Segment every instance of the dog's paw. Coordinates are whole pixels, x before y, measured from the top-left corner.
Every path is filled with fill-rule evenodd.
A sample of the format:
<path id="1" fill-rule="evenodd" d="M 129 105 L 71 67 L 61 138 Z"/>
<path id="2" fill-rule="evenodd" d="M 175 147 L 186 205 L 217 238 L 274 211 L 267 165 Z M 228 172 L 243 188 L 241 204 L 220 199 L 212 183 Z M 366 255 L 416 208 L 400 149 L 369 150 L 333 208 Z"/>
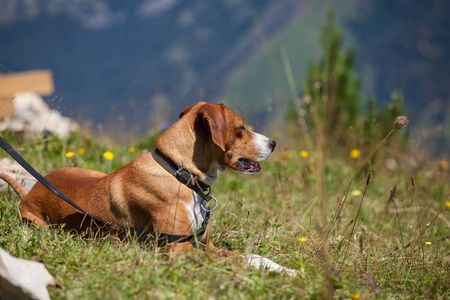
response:
<path id="1" fill-rule="evenodd" d="M 269 272 L 277 272 L 291 277 L 295 277 L 300 274 L 300 272 L 296 270 L 286 268 L 274 262 L 267 258 L 254 254 L 247 254 L 242 257 L 246 260 L 245 261 L 248 266 L 263 270 Z"/>

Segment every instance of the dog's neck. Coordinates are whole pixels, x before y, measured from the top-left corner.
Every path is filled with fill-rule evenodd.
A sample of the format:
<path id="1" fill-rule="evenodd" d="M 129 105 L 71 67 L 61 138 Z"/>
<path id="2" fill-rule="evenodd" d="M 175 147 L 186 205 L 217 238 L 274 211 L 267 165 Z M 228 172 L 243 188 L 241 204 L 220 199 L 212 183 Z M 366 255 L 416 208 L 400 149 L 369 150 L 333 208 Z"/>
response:
<path id="1" fill-rule="evenodd" d="M 212 155 L 208 155 L 211 151 L 209 143 L 206 140 L 199 138 L 192 124 L 187 124 L 182 119 L 172 126 L 157 139 L 156 146 L 162 153 L 168 157 L 179 166 L 186 169 L 200 181 L 210 186 L 214 184 L 217 178 L 219 172 L 223 171 L 223 168 L 215 161 L 208 161 L 208 158 L 213 157 Z M 180 130 L 185 131 L 184 134 L 180 134 Z"/>

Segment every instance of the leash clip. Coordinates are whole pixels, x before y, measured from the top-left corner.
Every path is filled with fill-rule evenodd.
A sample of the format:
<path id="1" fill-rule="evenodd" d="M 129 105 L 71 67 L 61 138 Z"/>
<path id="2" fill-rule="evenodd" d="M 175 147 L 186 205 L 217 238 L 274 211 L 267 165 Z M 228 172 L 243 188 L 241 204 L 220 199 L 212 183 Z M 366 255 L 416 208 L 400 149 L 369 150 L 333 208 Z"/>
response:
<path id="1" fill-rule="evenodd" d="M 201 207 L 204 211 L 209 212 L 215 211 L 218 206 L 218 200 L 214 197 L 210 195 L 211 193 L 211 186 L 207 186 L 208 190 L 207 193 L 204 193 L 198 182 L 197 182 L 192 174 L 187 170 L 183 167 L 181 167 L 177 170 L 173 174 L 177 179 L 182 178 L 185 185 L 189 187 L 190 185 L 195 186 L 197 187 L 197 191 L 194 187 L 194 191 L 198 193 L 202 193 L 204 195 L 200 195 L 204 200 L 205 202 L 209 202 L 212 198 L 215 202 L 214 208 L 210 209 L 209 207 L 205 207 L 201 203 Z"/>
<path id="2" fill-rule="evenodd" d="M 209 201 L 212 199 L 215 201 L 215 206 L 211 209 L 208 207 L 205 208 L 203 205 L 203 203 L 201 203 L 201 207 L 204 211 L 209 212 L 213 212 L 218 206 L 218 201 L 215 197 L 211 196 L 208 195 Z"/>

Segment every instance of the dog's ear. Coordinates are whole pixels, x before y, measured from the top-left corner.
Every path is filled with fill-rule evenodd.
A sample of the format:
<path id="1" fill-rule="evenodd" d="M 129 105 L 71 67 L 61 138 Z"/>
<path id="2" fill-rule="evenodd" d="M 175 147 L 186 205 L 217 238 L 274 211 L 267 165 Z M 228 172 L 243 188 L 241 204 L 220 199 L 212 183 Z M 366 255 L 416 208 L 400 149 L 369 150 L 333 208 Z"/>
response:
<path id="1" fill-rule="evenodd" d="M 179 114 L 179 118 L 181 118 L 194 108 L 198 106 L 200 106 L 206 104 L 205 102 L 199 102 L 197 103 L 196 103 L 187 107 Z"/>
<path id="2" fill-rule="evenodd" d="M 225 106 L 222 105 L 210 104 L 205 105 L 198 111 L 197 122 L 211 134 L 211 137 L 214 143 L 222 149 L 222 151 L 225 151 L 226 140 L 227 136 L 227 127 L 225 115 Z"/>

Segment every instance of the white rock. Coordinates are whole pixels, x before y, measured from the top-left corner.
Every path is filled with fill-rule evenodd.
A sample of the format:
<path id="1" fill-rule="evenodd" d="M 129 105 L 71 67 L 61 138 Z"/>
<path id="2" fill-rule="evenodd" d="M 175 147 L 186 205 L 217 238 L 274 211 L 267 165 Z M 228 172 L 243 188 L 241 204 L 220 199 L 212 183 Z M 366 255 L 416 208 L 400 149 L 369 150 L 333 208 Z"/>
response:
<path id="1" fill-rule="evenodd" d="M 50 298 L 47 289 L 48 284 L 54 285 L 55 283 L 54 278 L 50 275 L 45 267 L 42 263 L 16 258 L 8 254 L 7 252 L 0 248 L 0 288 L 1 292 L 0 296 L 13 299 L 30 299 L 49 300 Z"/>
<path id="2" fill-rule="evenodd" d="M 78 123 L 70 118 L 64 117 L 55 109 L 51 109 L 39 95 L 33 92 L 24 92 L 22 93 L 17 93 L 13 101 L 15 113 L 15 117 L 6 119 L 0 123 L 0 130 L 10 129 L 14 131 L 22 131 L 35 135 L 40 133 L 45 130 L 52 132 L 63 138 L 67 138 L 72 131 L 76 131 L 80 128 Z"/>
<path id="3" fill-rule="evenodd" d="M 0 172 L 5 173 L 18 181 L 25 189 L 25 190 L 30 191 L 32 187 L 33 187 L 37 180 L 26 171 L 25 169 L 12 159 L 8 158 L 0 158 Z M 9 185 L 7 183 L 0 179 L 0 190 L 5 188 Z"/>

